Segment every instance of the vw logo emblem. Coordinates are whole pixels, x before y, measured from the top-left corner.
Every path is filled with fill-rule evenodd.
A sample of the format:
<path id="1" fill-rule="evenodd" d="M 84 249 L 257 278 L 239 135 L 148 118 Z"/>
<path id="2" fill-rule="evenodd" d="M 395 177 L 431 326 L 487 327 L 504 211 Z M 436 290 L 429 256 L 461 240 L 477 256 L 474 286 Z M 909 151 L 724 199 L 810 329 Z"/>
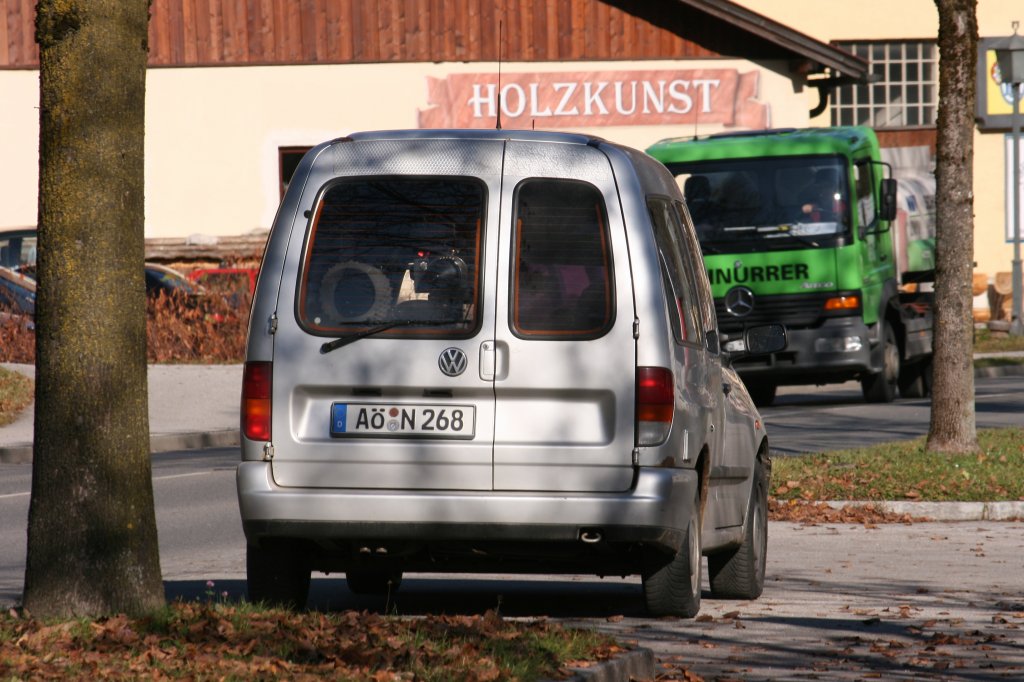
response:
<path id="1" fill-rule="evenodd" d="M 446 349 L 440 354 L 438 364 L 441 371 L 446 375 L 450 377 L 455 377 L 461 375 L 466 369 L 468 365 L 468 359 L 466 355 L 462 350 L 453 347 Z"/>
<path id="2" fill-rule="evenodd" d="M 744 317 L 750 314 L 754 308 L 754 294 L 749 288 L 743 287 L 735 287 L 726 293 L 725 302 L 725 307 L 727 312 L 734 317 Z"/>

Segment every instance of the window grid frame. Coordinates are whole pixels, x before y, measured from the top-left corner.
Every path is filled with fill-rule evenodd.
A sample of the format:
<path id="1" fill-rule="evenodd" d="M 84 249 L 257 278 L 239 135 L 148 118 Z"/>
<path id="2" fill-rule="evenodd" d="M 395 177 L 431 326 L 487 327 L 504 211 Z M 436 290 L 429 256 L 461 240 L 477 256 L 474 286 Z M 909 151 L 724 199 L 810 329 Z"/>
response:
<path id="1" fill-rule="evenodd" d="M 866 125 L 880 130 L 935 127 L 938 110 L 938 50 L 935 41 L 900 40 L 896 41 L 838 41 L 836 45 L 867 61 L 872 74 L 880 76 L 879 80 L 871 83 L 846 85 L 836 88 L 830 113 L 832 125 Z M 908 79 L 909 67 L 916 67 L 916 78 Z M 917 88 L 917 97 L 909 98 L 911 88 Z M 893 69 L 898 69 L 898 79 L 891 79 Z M 888 97 L 895 87 L 897 98 Z"/>

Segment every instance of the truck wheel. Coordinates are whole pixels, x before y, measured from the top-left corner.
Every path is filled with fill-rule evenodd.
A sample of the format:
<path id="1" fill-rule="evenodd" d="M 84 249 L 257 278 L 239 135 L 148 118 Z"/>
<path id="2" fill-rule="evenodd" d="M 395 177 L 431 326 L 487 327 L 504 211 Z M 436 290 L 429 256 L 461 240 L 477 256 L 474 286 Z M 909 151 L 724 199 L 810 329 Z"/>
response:
<path id="1" fill-rule="evenodd" d="M 900 395 L 905 398 L 923 398 L 929 395 L 931 391 L 932 375 L 932 368 L 931 357 L 923 361 L 901 366 L 899 378 L 899 387 Z"/>
<path id="2" fill-rule="evenodd" d="M 386 571 L 356 570 L 354 571 L 346 571 L 346 580 L 349 590 L 355 594 L 366 595 L 376 595 L 393 593 L 397 591 L 402 581 L 402 571 Z"/>
<path id="3" fill-rule="evenodd" d="M 276 543 L 266 547 L 247 546 L 247 578 L 248 594 L 250 602 L 297 610 L 305 608 L 310 586 L 311 570 L 305 550 L 293 543 Z"/>
<path id="4" fill-rule="evenodd" d="M 775 383 L 755 382 L 751 382 L 746 384 L 748 392 L 755 405 L 759 407 L 764 407 L 772 405 L 776 396 L 777 387 Z"/>
<path id="5" fill-rule="evenodd" d="M 895 334 L 890 324 L 883 322 L 884 327 L 882 332 L 883 344 L 883 367 L 880 373 L 865 376 L 861 381 L 863 395 L 868 402 L 877 403 L 889 403 L 895 399 L 898 379 L 900 372 L 900 356 Z"/>
<path id="6" fill-rule="evenodd" d="M 745 526 L 743 543 L 738 548 L 708 557 L 708 568 L 711 593 L 713 597 L 731 599 L 756 599 L 762 594 L 764 584 L 767 548 L 768 514 L 767 495 L 768 473 L 762 462 L 758 460 L 755 469 Z"/>
<path id="7" fill-rule="evenodd" d="M 699 613 L 701 597 L 701 567 L 702 561 L 700 536 L 701 520 L 698 488 L 689 510 L 686 536 L 678 552 L 669 561 L 661 554 L 652 551 L 645 555 L 642 576 L 643 593 L 648 611 L 653 617 L 672 616 L 691 618 Z"/>

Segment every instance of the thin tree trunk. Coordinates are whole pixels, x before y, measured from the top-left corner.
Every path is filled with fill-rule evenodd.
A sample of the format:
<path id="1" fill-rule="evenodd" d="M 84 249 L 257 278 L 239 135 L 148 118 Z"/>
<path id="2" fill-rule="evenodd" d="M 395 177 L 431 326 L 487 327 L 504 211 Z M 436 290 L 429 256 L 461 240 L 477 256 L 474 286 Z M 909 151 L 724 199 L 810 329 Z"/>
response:
<path id="1" fill-rule="evenodd" d="M 147 612 L 163 604 L 149 454 L 145 329 L 143 151 L 149 0 L 39 0 L 35 36 L 40 46 L 40 164 L 35 437 L 24 599 L 25 607 L 37 617 Z"/>
<path id="2" fill-rule="evenodd" d="M 936 210 L 936 308 L 934 346 L 934 379 L 931 418 L 927 447 L 931 451 L 961 453 L 977 450 L 972 354 L 973 350 L 973 151 L 976 54 L 978 35 L 975 0 L 935 0 L 939 16 L 939 65 L 940 97 L 937 127 Z"/>

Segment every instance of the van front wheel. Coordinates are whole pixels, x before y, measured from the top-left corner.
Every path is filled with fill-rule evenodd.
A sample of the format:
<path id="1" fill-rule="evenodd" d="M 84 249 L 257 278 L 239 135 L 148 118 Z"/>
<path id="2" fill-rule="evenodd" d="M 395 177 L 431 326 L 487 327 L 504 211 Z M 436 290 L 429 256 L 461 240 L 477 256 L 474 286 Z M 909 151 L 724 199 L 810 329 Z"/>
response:
<path id="1" fill-rule="evenodd" d="M 708 568 L 711 593 L 716 598 L 739 599 L 756 599 L 762 594 L 764 584 L 767 548 L 768 517 L 767 490 L 770 470 L 759 460 L 755 467 L 744 533 L 744 540 L 738 548 L 708 556 Z"/>
<path id="2" fill-rule="evenodd" d="M 271 606 L 297 610 L 305 608 L 310 586 L 311 570 L 306 553 L 298 546 L 288 543 L 277 543 L 264 547 L 247 546 L 247 583 L 249 600 L 253 603 L 264 603 Z"/>
<path id="3" fill-rule="evenodd" d="M 701 568 L 702 562 L 700 532 L 701 525 L 698 489 L 690 509 L 686 536 L 678 552 L 668 561 L 663 555 L 652 552 L 645 555 L 642 577 L 642 586 L 648 612 L 654 617 L 673 616 L 692 618 L 699 612 L 701 599 Z"/>

